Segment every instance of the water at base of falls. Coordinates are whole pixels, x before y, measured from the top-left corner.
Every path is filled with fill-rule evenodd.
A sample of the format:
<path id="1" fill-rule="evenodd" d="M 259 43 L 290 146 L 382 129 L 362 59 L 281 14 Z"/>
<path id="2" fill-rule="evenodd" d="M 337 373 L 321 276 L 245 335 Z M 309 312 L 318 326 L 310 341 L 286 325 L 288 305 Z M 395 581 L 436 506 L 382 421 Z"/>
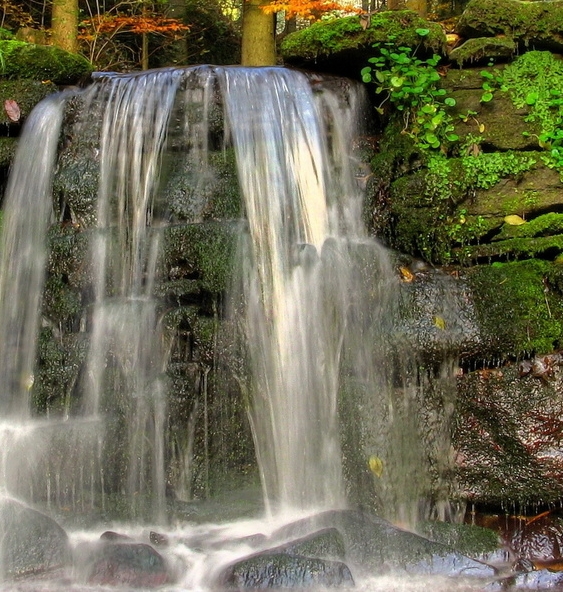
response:
<path id="1" fill-rule="evenodd" d="M 416 360 L 397 353 L 401 346 L 390 338 L 398 312 L 398 281 L 387 250 L 367 237 L 361 223 L 362 193 L 356 182 L 352 147 L 364 98 L 360 86 L 340 82 L 340 94 L 329 91 L 319 78 L 280 68 L 251 69 L 204 66 L 127 75 L 101 75 L 91 87 L 74 95 L 58 96 L 36 110 L 28 122 L 15 165 L 6 206 L 0 284 L 0 332 L 14 336 L 0 348 L 0 415 L 0 491 L 57 513 L 105 512 L 118 496 L 134 518 L 146 524 L 166 524 L 169 450 L 167 377 L 171 343 L 167 342 L 163 310 L 154 290 L 161 268 L 163 234 L 174 222 L 162 193 L 163 157 L 167 150 L 182 155 L 190 165 L 195 198 L 188 208 L 204 209 L 197 201 L 207 181 L 210 143 L 234 150 L 246 223 L 239 242 L 239 263 L 231 296 L 250 375 L 243 388 L 249 395 L 249 417 L 268 519 L 227 525 L 165 527 L 171 544 L 166 554 L 179 575 L 171 590 L 205 590 L 216 566 L 253 549 L 229 541 L 270 528 L 299 514 L 347 507 L 350 487 L 357 499 L 376 497 L 396 519 L 412 523 L 427 479 L 414 416 L 418 394 Z M 52 205 L 51 185 L 63 108 L 72 100 L 85 110 L 74 114 L 74 141 L 83 142 L 98 165 L 96 205 L 86 212 L 71 212 L 72 220 L 89 238 L 86 262 L 90 283 L 81 323 L 81 368 L 61 407 L 38 419 L 31 406 L 47 233 Z M 361 466 L 361 483 L 351 486 L 344 456 Z M 392 459 L 382 480 L 370 465 L 381 457 Z M 392 580 L 370 581 L 364 590 L 395 589 Z M 71 535 L 74 544 L 100 536 L 92 530 Z M 140 527 L 122 526 L 115 528 L 139 537 Z M 218 113 L 225 130 L 210 133 Z M 28 161 L 36 162 L 41 153 L 40 171 L 28 171 Z M 344 414 L 355 429 L 343 435 Z M 61 588 L 54 579 L 44 583 L 44 590 Z M 179 483 L 176 490 L 190 491 L 190 483 Z M 76 583 L 64 589 L 89 589 Z M 391 427 L 384 433 L 377 430 L 383 423 Z M 187 434 L 187 451 L 195 441 Z M 189 479 L 189 466 L 179 471 Z M 353 419 L 361 412 L 363 425 Z"/>

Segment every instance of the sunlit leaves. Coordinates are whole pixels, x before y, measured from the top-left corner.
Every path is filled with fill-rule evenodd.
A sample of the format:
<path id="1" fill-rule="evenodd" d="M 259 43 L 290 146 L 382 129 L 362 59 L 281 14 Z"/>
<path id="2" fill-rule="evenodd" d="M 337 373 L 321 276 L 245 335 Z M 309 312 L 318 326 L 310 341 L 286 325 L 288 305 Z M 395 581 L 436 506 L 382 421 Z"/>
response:
<path id="1" fill-rule="evenodd" d="M 350 14 L 356 14 L 362 11 L 351 3 L 344 0 L 340 2 L 332 0 L 273 0 L 260 7 L 268 14 L 280 12 L 284 12 L 286 20 L 295 17 L 299 17 L 310 20 L 314 20 L 319 19 L 322 15 L 332 11 L 338 11 Z"/>

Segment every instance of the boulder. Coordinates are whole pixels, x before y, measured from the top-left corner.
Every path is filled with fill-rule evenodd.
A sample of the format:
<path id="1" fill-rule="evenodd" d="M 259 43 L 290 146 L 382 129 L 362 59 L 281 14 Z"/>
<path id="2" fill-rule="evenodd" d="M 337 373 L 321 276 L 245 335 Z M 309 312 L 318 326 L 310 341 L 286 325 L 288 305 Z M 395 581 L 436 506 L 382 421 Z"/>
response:
<path id="1" fill-rule="evenodd" d="M 3 58 L 2 67 L 2 76 L 9 79 L 32 79 L 40 81 L 49 81 L 55 84 L 64 85 L 75 84 L 88 78 L 93 70 L 92 64 L 85 58 L 77 54 L 73 54 L 59 48 L 52 46 L 37 45 L 15 40 L 2 40 L 0 44 L 0 52 Z"/>
<path id="2" fill-rule="evenodd" d="M 469 500 L 496 507 L 517 503 L 524 507 L 541 499 L 543 503 L 556 503 L 563 494 L 563 422 L 563 400 L 561 355 L 543 356 L 517 363 L 508 363 L 499 368 L 477 370 L 465 374 L 458 379 L 458 390 L 453 437 L 453 445 L 456 451 L 457 478 L 464 496 Z M 508 543 L 524 557 L 538 556 L 538 541 L 547 544 L 546 537 L 550 538 L 549 550 L 539 555 L 542 560 L 553 556 L 552 551 L 561 539 L 560 525 L 537 523 L 543 529 L 536 538 L 524 529 L 515 537 L 511 536 Z M 511 317 L 507 315 L 504 323 L 511 324 Z"/>
<path id="3" fill-rule="evenodd" d="M 559 53 L 563 52 L 563 1 L 555 0 L 546 3 L 542 2 L 528 2 L 517 0 L 471 0 L 467 5 L 458 22 L 456 32 L 464 38 L 504 36 L 513 40 L 523 48 L 547 49 Z"/>
<path id="4" fill-rule="evenodd" d="M 472 576 L 486 578 L 494 576 L 496 571 L 493 567 L 463 555 L 448 546 L 434 542 L 411 532 L 396 527 L 384 519 L 369 514 L 353 511 L 344 510 L 324 512 L 287 525 L 272 534 L 272 538 L 289 538 L 303 535 L 316 529 L 328 527 L 337 528 L 342 535 L 346 548 L 346 562 L 356 572 L 371 575 L 392 572 L 415 574 L 438 574 L 446 576 Z"/>
<path id="5" fill-rule="evenodd" d="M 172 579 L 170 575 L 166 561 L 152 546 L 143 543 L 127 542 L 123 537 L 106 537 L 94 545 L 85 544 L 77 548 L 75 556 L 75 564 L 78 570 L 89 584 L 138 587 L 143 588 L 153 588 L 163 585 Z"/>
<path id="6" fill-rule="evenodd" d="M 417 50 L 421 54 L 444 53 L 446 41 L 445 35 L 438 23 L 429 22 L 410 10 L 399 10 L 378 12 L 371 15 L 369 20 L 362 20 L 357 16 L 326 20 L 321 20 L 308 27 L 290 34 L 284 39 L 280 47 L 280 51 L 285 62 L 292 65 L 347 76 L 360 77 L 360 71 L 377 52 L 372 46 L 377 43 L 388 44 L 391 38 L 396 46 L 407 46 Z M 427 31 L 425 35 L 420 35 L 417 30 Z"/>
<path id="7" fill-rule="evenodd" d="M 326 587 L 330 588 L 355 585 L 349 567 L 341 562 L 281 553 L 264 552 L 238 561 L 224 570 L 219 580 L 224 587 L 233 589 L 262 588 L 297 588 Z"/>
<path id="8" fill-rule="evenodd" d="M 0 499 L 0 530 L 2 534 L 0 546 L 0 565 L 2 569 L 4 578 L 12 578 L 47 572 L 63 567 L 69 563 L 70 557 L 69 543 L 67 534 L 56 522 L 46 515 L 23 504 L 13 499 L 4 497 Z"/>

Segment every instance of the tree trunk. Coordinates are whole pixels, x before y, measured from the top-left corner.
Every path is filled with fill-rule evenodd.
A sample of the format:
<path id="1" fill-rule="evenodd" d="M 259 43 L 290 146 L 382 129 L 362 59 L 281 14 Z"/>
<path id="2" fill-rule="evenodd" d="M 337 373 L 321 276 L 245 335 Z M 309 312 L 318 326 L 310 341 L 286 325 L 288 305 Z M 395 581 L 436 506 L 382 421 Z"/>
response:
<path id="1" fill-rule="evenodd" d="M 51 38 L 54 45 L 70 52 L 76 53 L 78 48 L 77 38 L 78 26 L 78 0 L 53 0 L 52 13 L 52 34 Z"/>
<path id="2" fill-rule="evenodd" d="M 276 64 L 275 29 L 275 15 L 266 15 L 260 7 L 268 3 L 270 0 L 246 0 L 244 4 L 244 8 L 242 32 L 242 39 L 241 64 L 245 66 L 267 66 Z"/>

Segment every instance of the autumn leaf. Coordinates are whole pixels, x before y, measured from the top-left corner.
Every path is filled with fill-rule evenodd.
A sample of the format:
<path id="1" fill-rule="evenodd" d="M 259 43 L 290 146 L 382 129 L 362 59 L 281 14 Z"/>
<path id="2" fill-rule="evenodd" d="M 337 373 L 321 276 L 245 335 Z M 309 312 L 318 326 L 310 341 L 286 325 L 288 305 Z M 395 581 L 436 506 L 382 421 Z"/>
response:
<path id="1" fill-rule="evenodd" d="M 504 222 L 509 225 L 516 226 L 518 226 L 527 223 L 524 219 L 517 215 L 513 214 L 514 215 L 508 215 L 504 217 Z"/>
<path id="2" fill-rule="evenodd" d="M 370 469 L 372 473 L 378 477 L 382 476 L 384 465 L 383 467 L 383 462 L 378 456 L 372 455 L 369 459 L 368 464 Z"/>
<path id="3" fill-rule="evenodd" d="M 286 20 L 295 17 L 299 17 L 310 20 L 316 20 L 324 13 L 331 11 L 344 11 L 351 14 L 358 14 L 363 12 L 346 1 L 339 2 L 331 0 L 274 0 L 260 7 L 267 14 L 271 14 L 284 11 Z"/>
<path id="4" fill-rule="evenodd" d="M 402 281 L 408 283 L 412 282 L 415 278 L 414 274 L 406 267 L 402 266 L 399 269 Z"/>
<path id="5" fill-rule="evenodd" d="M 442 317 L 438 316 L 434 316 L 433 319 L 433 323 L 437 328 L 441 330 L 445 330 L 446 326 L 446 322 L 445 321 Z"/>
<path id="6" fill-rule="evenodd" d="M 18 104 L 15 100 L 7 99 L 4 103 L 4 108 L 7 115 L 10 121 L 14 122 L 18 122 L 21 117 L 21 112 L 20 108 Z"/>

